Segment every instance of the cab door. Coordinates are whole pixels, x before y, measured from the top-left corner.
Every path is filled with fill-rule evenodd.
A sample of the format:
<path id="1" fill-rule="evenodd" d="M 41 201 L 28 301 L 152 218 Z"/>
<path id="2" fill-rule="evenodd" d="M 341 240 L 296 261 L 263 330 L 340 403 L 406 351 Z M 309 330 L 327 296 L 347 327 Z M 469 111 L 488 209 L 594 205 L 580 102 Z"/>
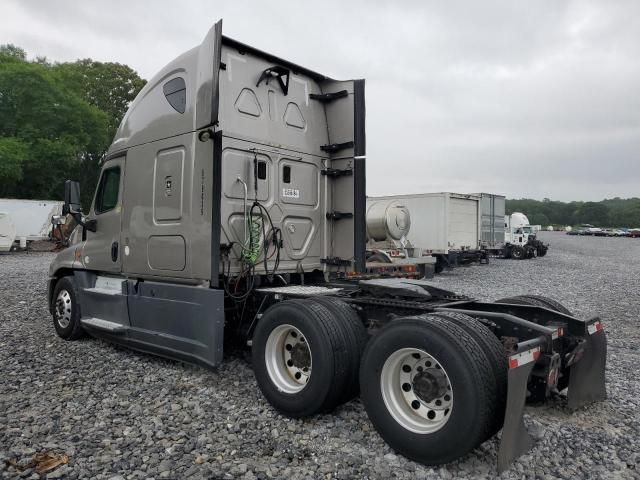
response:
<path id="1" fill-rule="evenodd" d="M 82 262 L 85 268 L 100 272 L 112 272 L 117 273 L 121 271 L 121 247 L 120 243 L 125 159 L 124 156 L 106 162 L 103 167 L 92 206 L 85 221 L 95 224 L 95 232 L 85 229 L 86 240 L 82 250 Z"/>

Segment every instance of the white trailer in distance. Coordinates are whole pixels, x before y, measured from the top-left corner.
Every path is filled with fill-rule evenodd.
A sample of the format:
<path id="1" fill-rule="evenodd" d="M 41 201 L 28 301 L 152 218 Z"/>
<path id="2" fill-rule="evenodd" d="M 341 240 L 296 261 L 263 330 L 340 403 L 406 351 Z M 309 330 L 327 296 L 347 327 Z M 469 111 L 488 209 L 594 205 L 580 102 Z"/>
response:
<path id="1" fill-rule="evenodd" d="M 15 241 L 19 243 L 19 247 L 23 249 L 27 247 L 27 242 L 43 240 L 47 240 L 50 236 L 52 229 L 52 217 L 61 215 L 63 203 L 62 201 L 46 200 L 5 199 L 0 199 L 0 211 L 5 212 L 10 216 L 15 227 Z"/>
<path id="2" fill-rule="evenodd" d="M 462 194 L 447 192 L 432 193 L 371 197 L 367 197 L 367 206 L 375 203 L 390 204 L 394 202 L 400 202 L 408 211 L 411 217 L 411 227 L 406 236 L 408 242 L 415 248 L 420 250 L 422 256 L 432 256 L 436 259 L 435 270 L 437 274 L 445 268 L 477 261 L 482 262 L 486 261 L 486 255 L 480 247 L 481 234 L 480 225 L 480 196 L 473 194 Z"/>

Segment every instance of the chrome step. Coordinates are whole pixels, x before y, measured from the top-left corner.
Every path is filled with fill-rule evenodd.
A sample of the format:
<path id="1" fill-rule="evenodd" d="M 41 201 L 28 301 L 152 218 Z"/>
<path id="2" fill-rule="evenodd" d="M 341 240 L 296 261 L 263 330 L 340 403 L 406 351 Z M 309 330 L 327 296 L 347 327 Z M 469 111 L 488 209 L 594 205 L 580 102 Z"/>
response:
<path id="1" fill-rule="evenodd" d="M 81 319 L 81 323 L 85 326 L 97 329 L 111 333 L 124 333 L 127 329 L 127 327 L 121 324 L 114 322 L 97 318 L 91 317 Z"/>
<path id="2" fill-rule="evenodd" d="M 110 288 L 104 288 L 95 287 L 91 288 L 85 288 L 84 291 L 88 293 L 93 293 L 107 295 L 122 295 L 122 294 L 121 290 L 114 289 Z"/>

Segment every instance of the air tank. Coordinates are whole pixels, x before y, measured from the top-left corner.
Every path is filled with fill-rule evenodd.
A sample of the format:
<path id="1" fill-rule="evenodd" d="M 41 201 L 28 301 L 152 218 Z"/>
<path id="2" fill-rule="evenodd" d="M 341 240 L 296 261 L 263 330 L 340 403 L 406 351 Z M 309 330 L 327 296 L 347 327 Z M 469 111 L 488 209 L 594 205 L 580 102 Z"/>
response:
<path id="1" fill-rule="evenodd" d="M 388 239 L 395 240 L 400 240 L 406 237 L 409 231 L 411 223 L 409 210 L 400 202 L 395 200 L 381 200 L 370 202 L 367 207 L 366 219 L 368 239 L 375 241 L 383 241 Z"/>

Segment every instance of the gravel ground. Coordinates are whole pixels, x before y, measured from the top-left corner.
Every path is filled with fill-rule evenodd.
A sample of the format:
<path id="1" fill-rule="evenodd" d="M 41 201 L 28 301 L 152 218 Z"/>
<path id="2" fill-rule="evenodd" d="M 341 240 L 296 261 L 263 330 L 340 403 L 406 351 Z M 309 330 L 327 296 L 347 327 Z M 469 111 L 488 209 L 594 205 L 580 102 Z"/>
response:
<path id="1" fill-rule="evenodd" d="M 68 454 L 70 462 L 49 473 L 45 478 L 101 478 L 105 479 L 164 478 L 495 478 L 496 439 L 491 440 L 456 463 L 430 469 L 394 454 L 374 431 L 358 399 L 345 405 L 332 414 L 304 420 L 290 420 L 276 413 L 260 395 L 250 367 L 242 357 L 231 357 L 215 372 L 134 352 L 93 339 L 67 343 L 55 335 L 45 303 L 46 274 L 53 254 L 43 253 L 0 255 L 0 478 L 41 478 L 31 467 L 21 471 L 8 463 L 11 459 L 25 466 L 37 452 L 49 451 Z M 571 414 L 561 404 L 527 408 L 526 421 L 537 442 L 533 450 L 520 458 L 502 478 L 640 478 L 640 385 L 637 378 L 639 327 L 640 239 L 571 237 L 558 233 L 545 233 L 541 237 L 552 244 L 548 256 L 528 261 L 493 260 L 490 265 L 462 268 L 436 277 L 434 284 L 491 301 L 513 294 L 534 293 L 555 297 L 580 316 L 602 315 L 608 333 L 609 345 L 607 376 L 608 400 Z"/>

